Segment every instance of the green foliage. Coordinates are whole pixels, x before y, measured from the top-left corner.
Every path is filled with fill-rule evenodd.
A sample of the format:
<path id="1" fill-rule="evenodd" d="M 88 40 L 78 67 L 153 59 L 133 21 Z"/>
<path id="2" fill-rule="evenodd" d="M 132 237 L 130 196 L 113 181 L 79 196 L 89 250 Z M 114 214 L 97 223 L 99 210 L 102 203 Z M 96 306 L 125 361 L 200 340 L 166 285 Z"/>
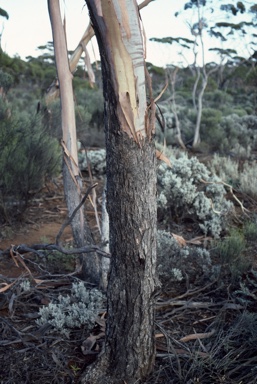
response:
<path id="1" fill-rule="evenodd" d="M 255 242 L 257 238 L 257 224 L 256 220 L 252 221 L 249 221 L 244 224 L 243 229 L 243 234 L 246 240 L 249 241 L 253 241 Z"/>
<path id="2" fill-rule="evenodd" d="M 257 67 L 253 68 L 247 73 L 246 80 L 246 84 L 252 87 L 256 87 L 257 85 L 257 68 L 255 68 Z"/>
<path id="3" fill-rule="evenodd" d="M 236 16 L 238 12 L 243 13 L 247 10 L 246 9 L 243 3 L 238 1 L 236 6 L 232 4 L 224 4 L 220 6 L 220 9 L 223 11 L 230 12 L 235 16 Z"/>
<path id="4" fill-rule="evenodd" d="M 51 177 L 60 171 L 60 150 L 58 142 L 47 134 L 39 115 L 30 116 L 25 113 L 20 113 L 19 116 L 14 114 L 10 118 L 6 118 L 1 122 L 0 139 L 0 201 L 1 219 L 10 220 L 11 215 L 19 215 L 26 207 L 29 200 L 35 191 L 40 190 L 44 184 L 45 177 Z"/>
<path id="5" fill-rule="evenodd" d="M 0 16 L 4 17 L 8 20 L 9 19 L 9 15 L 8 14 L 4 9 L 0 8 Z"/>
<path id="6" fill-rule="evenodd" d="M 219 124 L 216 128 L 216 139 L 213 134 L 213 145 L 218 145 L 218 149 L 220 153 L 228 153 L 233 154 L 237 156 L 249 156 L 249 150 L 256 148 L 257 144 L 257 120 L 256 116 L 252 115 L 247 115 L 239 116 L 236 114 L 231 114 L 231 115 L 222 117 Z"/>
<path id="7" fill-rule="evenodd" d="M 13 82 L 13 78 L 10 74 L 6 73 L 1 70 L 0 71 L 0 88 L 3 88 L 5 94 L 6 93 L 7 93 L 11 86 L 12 86 Z"/>
<path id="8" fill-rule="evenodd" d="M 229 236 L 225 238 L 221 241 L 218 241 L 216 247 L 216 253 L 220 256 L 222 263 L 231 264 L 236 263 L 241 256 L 242 256 L 242 252 L 245 250 L 246 246 L 245 240 L 242 234 L 237 230 L 232 230 Z"/>
<path id="9" fill-rule="evenodd" d="M 206 108 L 202 110 L 201 128 L 201 132 L 202 132 L 201 136 L 202 140 L 211 145 L 213 149 L 214 148 L 216 149 L 220 147 L 220 142 L 222 139 L 222 133 L 219 129 L 219 125 L 221 121 L 222 117 L 222 113 L 219 110 L 211 108 Z"/>
<path id="10" fill-rule="evenodd" d="M 104 104 L 102 90 L 100 89 L 95 89 L 81 88 L 76 90 L 75 95 L 77 100 L 79 100 L 79 106 L 76 106 L 76 123 L 77 127 L 78 139 L 82 142 L 85 147 L 105 147 L 104 122 Z"/>
<path id="11" fill-rule="evenodd" d="M 246 257 L 244 253 L 246 249 L 246 241 L 244 235 L 238 230 L 232 230 L 229 236 L 221 240 L 216 243 L 215 251 L 216 255 L 220 258 L 221 262 L 224 266 L 228 267 L 230 271 L 233 282 L 240 277 L 244 273 L 248 270 L 250 266 L 250 262 Z"/>
<path id="12" fill-rule="evenodd" d="M 74 271 L 76 263 L 77 256 L 73 254 L 64 254 L 60 252 L 56 251 L 52 252 L 48 251 L 49 252 L 44 253 L 45 263 L 44 263 L 48 270 L 51 270 L 52 273 L 69 273 Z M 51 242 L 45 238 L 41 238 L 41 243 L 45 244 L 49 244 Z M 42 260 L 39 261 L 42 263 Z"/>
<path id="13" fill-rule="evenodd" d="M 175 37 L 170 37 L 158 38 L 154 37 L 149 39 L 151 41 L 164 44 L 170 44 L 176 43 L 185 48 L 190 49 L 194 43 L 194 40 L 189 39 L 187 38 L 179 37 L 173 38 Z"/>
<path id="14" fill-rule="evenodd" d="M 210 92 L 206 91 L 205 96 L 204 94 L 205 105 L 208 105 L 209 108 L 212 108 L 218 110 L 223 110 L 224 106 L 227 105 L 231 105 L 233 102 L 233 97 L 229 94 L 226 92 L 217 89 L 212 92 Z"/>
<path id="15" fill-rule="evenodd" d="M 162 76 L 166 75 L 165 74 L 165 69 L 161 67 L 156 66 L 151 63 L 146 63 L 147 68 L 149 72 L 149 74 L 156 74 Z"/>

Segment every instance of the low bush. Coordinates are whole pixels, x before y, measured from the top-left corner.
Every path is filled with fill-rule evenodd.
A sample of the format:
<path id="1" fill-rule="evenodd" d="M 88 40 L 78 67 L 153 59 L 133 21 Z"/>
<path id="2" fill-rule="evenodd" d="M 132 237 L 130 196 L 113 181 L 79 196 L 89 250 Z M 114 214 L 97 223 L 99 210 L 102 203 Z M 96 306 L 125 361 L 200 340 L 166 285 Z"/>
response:
<path id="1" fill-rule="evenodd" d="M 99 290 L 95 289 L 88 290 L 83 282 L 78 283 L 73 283 L 70 294 L 66 296 L 59 295 L 56 302 L 50 302 L 47 306 L 43 306 L 39 311 L 40 318 L 35 322 L 39 325 L 43 325 L 47 323 L 51 324 L 53 331 L 57 331 L 67 336 L 68 338 L 70 329 L 80 327 L 82 325 L 89 330 L 94 326 L 94 322 L 103 303 L 103 295 Z"/>
<path id="2" fill-rule="evenodd" d="M 244 224 L 243 229 L 243 234 L 246 240 L 252 242 L 250 241 L 254 241 L 254 243 L 257 239 L 257 224 L 256 219 L 253 221 L 249 221 Z"/>
<path id="3" fill-rule="evenodd" d="M 61 159 L 61 153 L 59 144 L 57 140 L 49 136 L 44 128 L 40 116 L 36 115 L 32 117 L 24 113 L 17 116 L 14 114 L 9 118 L 7 117 L 2 121 L 0 135 L 0 209 L 2 221 L 10 221 L 12 217 L 19 215 L 27 206 L 29 200 L 35 192 L 40 190 L 43 186 L 46 177 L 51 177 L 55 175 L 60 171 Z"/>
<path id="4" fill-rule="evenodd" d="M 216 242 L 214 249 L 214 254 L 218 256 L 222 265 L 228 269 L 231 275 L 231 281 L 233 282 L 237 279 L 241 277 L 243 273 L 244 273 L 250 268 L 250 263 L 244 253 L 247 248 L 247 243 L 245 238 L 243 234 L 238 230 L 231 230 L 230 235 L 221 240 Z"/>
<path id="5" fill-rule="evenodd" d="M 200 247 L 188 246 L 182 246 L 169 232 L 160 230 L 157 233 L 157 270 L 161 283 L 166 284 L 177 281 L 182 281 L 195 282 L 195 280 L 201 279 L 209 275 L 211 268 L 211 261 L 209 251 Z"/>
<path id="6" fill-rule="evenodd" d="M 223 181 L 229 184 L 236 189 L 242 193 L 246 194 L 252 198 L 257 200 L 257 181 L 256 177 L 257 169 L 257 161 L 245 161 L 239 168 L 239 161 L 228 157 L 223 157 L 215 154 L 212 160 L 208 163 L 208 167 L 214 175 L 218 175 Z"/>
<path id="7" fill-rule="evenodd" d="M 93 174 L 102 175 L 105 173 L 106 167 L 106 150 L 104 149 L 90 150 L 88 151 L 84 149 L 81 149 L 78 156 L 79 158 L 79 166 L 82 171 L 88 171 L 88 167 L 90 167 L 90 169 Z"/>
<path id="8" fill-rule="evenodd" d="M 190 158 L 185 154 L 181 154 L 180 158 L 170 157 L 172 167 L 168 166 L 163 162 L 158 169 L 157 177 L 159 194 L 158 201 L 159 212 L 167 224 L 169 220 L 183 222 L 187 217 L 194 221 L 205 235 L 209 234 L 215 237 L 219 237 L 221 232 L 226 226 L 229 217 L 229 213 L 233 208 L 233 204 L 225 199 L 226 191 L 217 176 L 212 176 L 206 166 L 198 161 L 195 157 Z"/>

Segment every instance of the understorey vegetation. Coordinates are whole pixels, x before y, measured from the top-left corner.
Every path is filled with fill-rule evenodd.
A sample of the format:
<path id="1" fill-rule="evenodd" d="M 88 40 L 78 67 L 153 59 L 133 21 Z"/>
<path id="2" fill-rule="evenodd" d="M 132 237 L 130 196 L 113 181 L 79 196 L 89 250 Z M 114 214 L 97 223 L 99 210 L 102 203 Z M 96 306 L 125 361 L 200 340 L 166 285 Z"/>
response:
<path id="1" fill-rule="evenodd" d="M 257 211 L 257 141 L 256 86 L 249 79 L 256 79 L 256 71 L 249 63 L 240 61 L 224 68 L 223 75 L 227 80 L 226 87 L 222 86 L 217 72 L 212 73 L 203 99 L 200 143 L 192 149 L 196 114 L 192 101 L 192 88 L 195 78 L 189 69 L 181 68 L 177 76 L 176 115 L 172 103 L 172 91 L 169 87 L 157 102 L 156 147 L 158 151 L 157 182 L 158 225 L 157 236 L 157 267 L 158 277 L 155 310 L 156 361 L 153 373 L 145 380 L 144 384 L 213 383 L 256 383 L 257 347 L 257 314 L 256 309 L 257 269 L 256 265 Z M 42 217 L 53 222 L 59 215 L 65 223 L 66 214 L 60 175 L 62 163 L 61 128 L 61 111 L 58 99 L 48 106 L 42 96 L 55 76 L 53 61 L 42 58 L 30 58 L 25 62 L 18 58 L 12 59 L 1 51 L 0 138 L 0 265 L 18 269 L 19 276 L 5 273 L 0 275 L 0 354 L 3 368 L 0 373 L 0 382 L 9 383 L 58 383 L 79 382 L 81 373 L 103 352 L 108 312 L 105 290 L 81 280 L 80 253 L 98 254 L 99 265 L 110 258 L 107 242 L 101 243 L 104 220 L 103 210 L 106 164 L 102 87 L 99 63 L 93 65 L 96 77 L 96 86 L 92 89 L 81 64 L 74 75 L 75 109 L 77 125 L 79 166 L 83 177 L 83 193 L 91 186 L 91 192 L 85 203 L 91 231 L 96 244 L 94 249 L 76 249 L 71 238 L 65 240 L 56 233 L 54 242 L 43 239 L 36 244 L 30 242 L 29 236 L 20 244 L 16 244 L 15 232 L 31 223 L 36 227 L 42 225 Z M 165 70 L 147 62 L 157 98 L 165 83 Z M 185 148 L 180 148 L 178 137 L 178 121 Z M 10 238 L 10 246 L 2 247 L 1 242 Z M 231 74 L 234 67 L 237 79 Z M 37 209 L 37 217 L 31 215 Z"/>

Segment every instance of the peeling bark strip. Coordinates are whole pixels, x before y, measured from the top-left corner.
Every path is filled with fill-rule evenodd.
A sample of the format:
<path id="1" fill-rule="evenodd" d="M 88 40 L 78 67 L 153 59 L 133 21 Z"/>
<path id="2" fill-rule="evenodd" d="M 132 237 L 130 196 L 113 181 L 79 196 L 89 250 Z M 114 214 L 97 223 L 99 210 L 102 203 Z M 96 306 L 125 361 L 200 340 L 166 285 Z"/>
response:
<path id="1" fill-rule="evenodd" d="M 106 44 L 111 48 L 107 53 L 109 63 L 112 63 L 113 70 L 112 71 L 113 78 L 112 79 L 115 92 L 118 96 L 118 111 L 120 118 L 124 120 L 123 128 L 129 136 L 134 138 L 135 141 L 139 142 L 141 138 L 146 137 L 145 121 L 146 105 L 145 72 L 143 43 L 138 12 L 138 6 L 134 0 L 124 0 L 109 2 L 101 0 L 101 11 L 105 24 L 106 38 Z"/>
<path id="2" fill-rule="evenodd" d="M 142 379 L 150 373 L 153 367 L 155 355 L 154 320 L 154 311 L 153 298 L 156 281 L 156 160 L 154 144 L 152 138 L 154 121 L 146 103 L 144 52 L 136 0 L 86 0 L 88 5 L 92 22 L 98 42 L 101 58 L 105 107 L 106 148 L 107 152 L 107 209 L 110 221 L 110 244 L 111 262 L 107 294 L 107 307 L 108 313 L 107 322 L 105 355 L 100 359 L 96 366 L 89 371 L 82 382 L 93 384 L 135 383 L 137 379 Z"/>

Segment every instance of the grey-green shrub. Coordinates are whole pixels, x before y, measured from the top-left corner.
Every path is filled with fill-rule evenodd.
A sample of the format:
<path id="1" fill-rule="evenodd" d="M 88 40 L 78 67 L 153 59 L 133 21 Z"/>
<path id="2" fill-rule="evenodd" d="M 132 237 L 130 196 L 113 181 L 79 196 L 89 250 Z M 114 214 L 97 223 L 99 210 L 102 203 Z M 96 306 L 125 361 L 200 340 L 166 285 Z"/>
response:
<path id="1" fill-rule="evenodd" d="M 221 141 L 220 150 L 223 153 L 229 153 L 240 157 L 240 152 L 242 152 L 242 147 L 246 150 L 245 157 L 249 153 L 249 149 L 251 150 L 256 149 L 257 143 L 257 116 L 252 115 L 239 116 L 235 113 L 228 116 L 222 117 L 220 124 L 220 128 L 223 133 L 223 140 Z"/>
<path id="2" fill-rule="evenodd" d="M 252 197 L 252 198 L 257 199 L 257 176 L 256 178 L 257 172 L 257 161 L 252 161 L 254 162 L 245 162 L 243 166 L 243 170 L 240 174 L 240 191 L 247 194 Z"/>
<path id="3" fill-rule="evenodd" d="M 79 166 L 82 171 L 88 171 L 88 167 L 89 165 L 92 173 L 100 175 L 105 173 L 106 167 L 106 150 L 104 149 L 90 150 L 88 151 L 81 149 L 78 155 L 79 159 Z"/>
<path id="4" fill-rule="evenodd" d="M 239 169 L 239 164 L 238 160 L 227 157 L 223 157 L 215 154 L 212 159 L 208 164 L 208 168 L 210 169 L 212 173 L 218 175 L 223 182 L 230 184 L 234 188 L 241 192 L 246 194 L 255 199 L 257 199 L 257 180 L 256 176 L 257 172 L 257 161 L 245 161 L 241 169 Z"/>
<path id="5" fill-rule="evenodd" d="M 212 264 L 208 250 L 200 247 L 192 246 L 181 246 L 173 236 L 167 231 L 158 230 L 157 235 L 157 270 L 160 281 L 164 284 L 176 281 L 182 281 L 186 279 L 190 281 L 194 281 L 199 278 L 206 277 L 210 273 Z"/>
<path id="6" fill-rule="evenodd" d="M 210 171 L 215 175 L 219 176 L 222 181 L 229 184 L 234 187 L 238 187 L 239 183 L 240 174 L 239 169 L 239 164 L 237 160 L 231 159 L 233 158 L 226 156 L 228 157 L 221 156 L 217 154 L 214 154 L 214 155 L 208 163 L 207 166 Z"/>
<path id="7" fill-rule="evenodd" d="M 173 218 L 179 217 L 181 221 L 183 218 L 190 217 L 198 223 L 199 227 L 205 235 L 209 234 L 215 237 L 219 237 L 220 233 L 226 226 L 233 204 L 225 199 L 226 191 L 220 180 L 217 176 L 212 176 L 206 166 L 198 161 L 196 157 L 188 158 L 187 154 L 183 154 L 177 160 L 174 156 L 170 158 L 172 166 L 171 168 L 164 163 L 159 166 L 157 175 L 159 195 L 157 200 L 159 209 L 163 216 L 168 218 L 168 213 L 172 214 Z"/>
<path id="8" fill-rule="evenodd" d="M 40 307 L 39 313 L 40 317 L 35 321 L 39 326 L 47 323 L 52 324 L 53 330 L 69 336 L 70 329 L 79 327 L 83 325 L 85 327 L 89 330 L 94 326 L 94 323 L 99 311 L 103 304 L 104 297 L 100 291 L 96 289 L 88 290 L 82 281 L 78 283 L 73 283 L 70 294 L 66 296 L 59 295 L 56 301 L 52 301 L 46 306 Z"/>

